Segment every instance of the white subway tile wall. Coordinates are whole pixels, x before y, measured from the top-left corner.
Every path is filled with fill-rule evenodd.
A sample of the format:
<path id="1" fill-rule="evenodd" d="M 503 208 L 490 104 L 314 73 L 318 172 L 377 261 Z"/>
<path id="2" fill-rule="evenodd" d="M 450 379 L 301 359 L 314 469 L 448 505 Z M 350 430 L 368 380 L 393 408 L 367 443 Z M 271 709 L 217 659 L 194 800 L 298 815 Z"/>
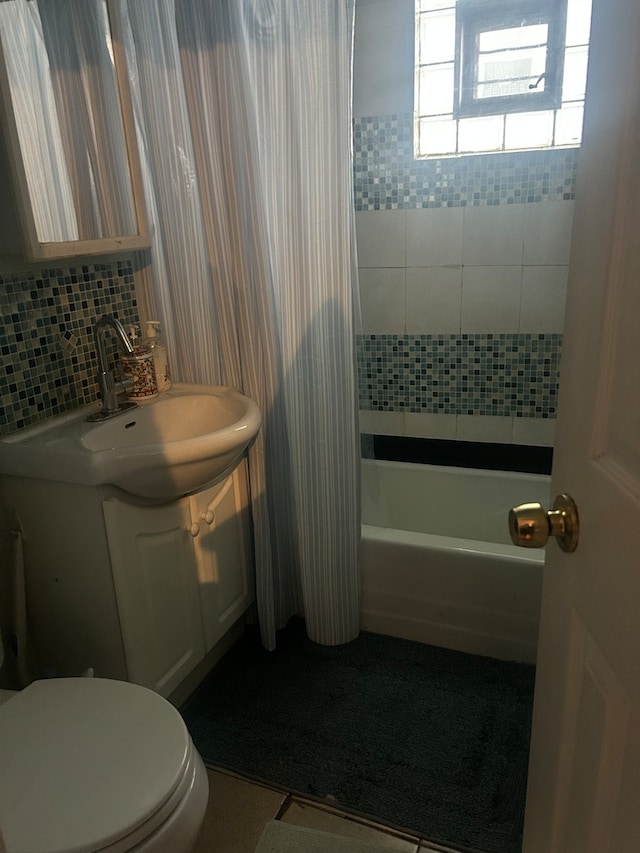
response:
<path id="1" fill-rule="evenodd" d="M 405 332 L 416 334 L 424 333 L 429 334 L 457 333 L 461 332 L 462 266 L 454 266 L 436 267 L 408 267 L 406 271 L 406 293 Z M 363 332 L 369 331 L 363 326 Z"/>
<path id="2" fill-rule="evenodd" d="M 464 208 L 463 232 L 463 263 L 467 265 L 492 267 L 519 264 L 523 263 L 524 223 L 525 205 L 507 205 Z"/>
<path id="3" fill-rule="evenodd" d="M 360 211 L 356 216 L 364 332 L 359 340 L 361 432 L 417 437 L 548 445 L 553 443 L 553 427 L 537 423 L 554 420 L 556 411 L 573 200 L 457 208 Z M 393 266 L 373 266 L 382 262 Z"/>
<path id="4" fill-rule="evenodd" d="M 397 334 L 398 311 L 388 312 L 392 328 L 381 329 L 379 312 L 374 326 L 365 324 L 359 344 L 361 431 L 382 434 L 552 445 L 578 148 L 481 154 L 418 161 L 414 159 L 414 50 L 408 39 L 415 22 L 415 0 L 356 0 L 354 75 L 354 186 L 360 268 L 405 267 L 405 290 L 399 275 L 394 279 L 395 297 L 406 306 L 404 335 Z M 452 361 L 452 346 L 468 347 L 471 340 L 475 346 L 499 350 L 493 358 L 496 375 L 490 381 L 468 350 L 464 362 Z M 482 122 L 470 121 L 465 146 L 478 150 L 481 135 L 492 133 Z M 397 355 L 407 340 L 419 341 L 419 354 L 402 361 Z M 361 300 L 367 318 L 366 299 L 375 292 L 363 286 Z M 385 300 L 378 288 L 374 296 L 379 307 Z M 449 402 L 440 395 L 446 386 Z M 434 365 L 422 375 L 424 364 Z M 422 347 L 431 354 L 423 360 Z"/>
<path id="5" fill-rule="evenodd" d="M 535 334 L 542 331 L 560 334 L 563 332 L 568 272 L 568 266 L 537 265 L 535 266 L 524 266 L 522 272 L 522 293 L 520 305 L 520 313 L 519 332 Z"/>
<path id="6" fill-rule="evenodd" d="M 461 328 L 463 333 L 508 333 L 518 329 L 520 309 L 522 266 L 505 265 L 479 266 L 468 265 L 463 268 Z"/>
<path id="7" fill-rule="evenodd" d="M 426 208 L 407 211 L 406 226 L 406 266 L 414 267 L 460 265 L 463 261 L 463 218 L 466 211 L 461 208 Z"/>
<path id="8" fill-rule="evenodd" d="M 391 333 L 405 334 L 405 285 L 406 271 L 404 267 L 383 267 L 381 268 L 364 268 L 360 270 L 360 284 L 362 323 L 362 329 L 364 334 Z"/>

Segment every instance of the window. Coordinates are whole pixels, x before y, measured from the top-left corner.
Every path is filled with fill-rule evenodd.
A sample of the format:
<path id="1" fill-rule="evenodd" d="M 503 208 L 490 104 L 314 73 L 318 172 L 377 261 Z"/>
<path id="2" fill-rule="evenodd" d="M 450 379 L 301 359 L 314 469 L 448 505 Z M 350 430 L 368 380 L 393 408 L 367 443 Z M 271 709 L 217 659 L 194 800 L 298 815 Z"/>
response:
<path id="1" fill-rule="evenodd" d="M 566 18 L 566 0 L 526 0 L 512 4 L 479 0 L 459 0 L 456 7 L 455 118 L 561 107 L 561 76 Z"/>
<path id="2" fill-rule="evenodd" d="M 415 152 L 417 159 L 497 151 L 576 146 L 581 141 L 590 23 L 590 0 L 416 0 L 416 103 Z"/>

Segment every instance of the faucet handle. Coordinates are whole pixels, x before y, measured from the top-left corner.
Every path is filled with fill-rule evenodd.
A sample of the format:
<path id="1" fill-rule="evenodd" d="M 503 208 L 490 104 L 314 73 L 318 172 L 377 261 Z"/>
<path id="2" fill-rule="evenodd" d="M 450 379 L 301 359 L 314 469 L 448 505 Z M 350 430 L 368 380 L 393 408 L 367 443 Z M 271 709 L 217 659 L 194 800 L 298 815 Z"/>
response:
<path id="1" fill-rule="evenodd" d="M 133 388 L 133 378 L 122 375 L 122 371 L 120 368 L 120 376 L 115 379 L 116 393 L 120 396 L 125 394 Z"/>

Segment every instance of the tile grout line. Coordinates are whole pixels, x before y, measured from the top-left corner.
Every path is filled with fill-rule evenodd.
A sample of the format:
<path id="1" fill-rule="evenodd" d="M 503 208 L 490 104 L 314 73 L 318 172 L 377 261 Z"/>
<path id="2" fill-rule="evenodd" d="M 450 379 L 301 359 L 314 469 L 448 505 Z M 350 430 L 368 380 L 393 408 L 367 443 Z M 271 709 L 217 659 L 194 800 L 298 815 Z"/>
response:
<path id="1" fill-rule="evenodd" d="M 412 853 L 461 853 L 453 848 L 437 845 L 427 839 L 393 827 L 341 810 L 338 806 L 310 799 L 270 784 L 255 780 L 233 771 L 213 765 L 206 765 L 208 769 L 213 771 L 247 783 L 252 786 L 269 790 L 282 795 L 283 799 L 271 820 L 281 821 L 292 805 L 298 804 L 316 811 L 324 812 L 352 823 L 375 830 L 384 835 L 411 843 L 415 846 Z M 383 841 L 370 843 L 383 844 Z"/>
<path id="2" fill-rule="evenodd" d="M 290 806 L 293 801 L 293 797 L 291 793 L 287 793 L 284 799 L 280 805 L 273 820 L 281 820 L 288 810 Z"/>

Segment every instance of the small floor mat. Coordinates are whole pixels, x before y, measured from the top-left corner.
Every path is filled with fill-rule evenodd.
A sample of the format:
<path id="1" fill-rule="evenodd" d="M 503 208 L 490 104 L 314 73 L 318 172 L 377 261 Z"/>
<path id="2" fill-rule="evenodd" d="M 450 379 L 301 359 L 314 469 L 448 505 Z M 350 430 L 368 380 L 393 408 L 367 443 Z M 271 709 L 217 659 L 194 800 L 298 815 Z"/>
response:
<path id="1" fill-rule="evenodd" d="M 521 853 L 534 677 L 533 666 L 511 663 L 364 632 L 354 642 L 328 648 L 307 639 L 303 621 L 296 620 L 280 633 L 275 652 L 264 651 L 257 635 L 250 634 L 224 657 L 182 711 L 195 744 L 205 762 L 284 789 L 448 847 L 485 853 Z"/>

